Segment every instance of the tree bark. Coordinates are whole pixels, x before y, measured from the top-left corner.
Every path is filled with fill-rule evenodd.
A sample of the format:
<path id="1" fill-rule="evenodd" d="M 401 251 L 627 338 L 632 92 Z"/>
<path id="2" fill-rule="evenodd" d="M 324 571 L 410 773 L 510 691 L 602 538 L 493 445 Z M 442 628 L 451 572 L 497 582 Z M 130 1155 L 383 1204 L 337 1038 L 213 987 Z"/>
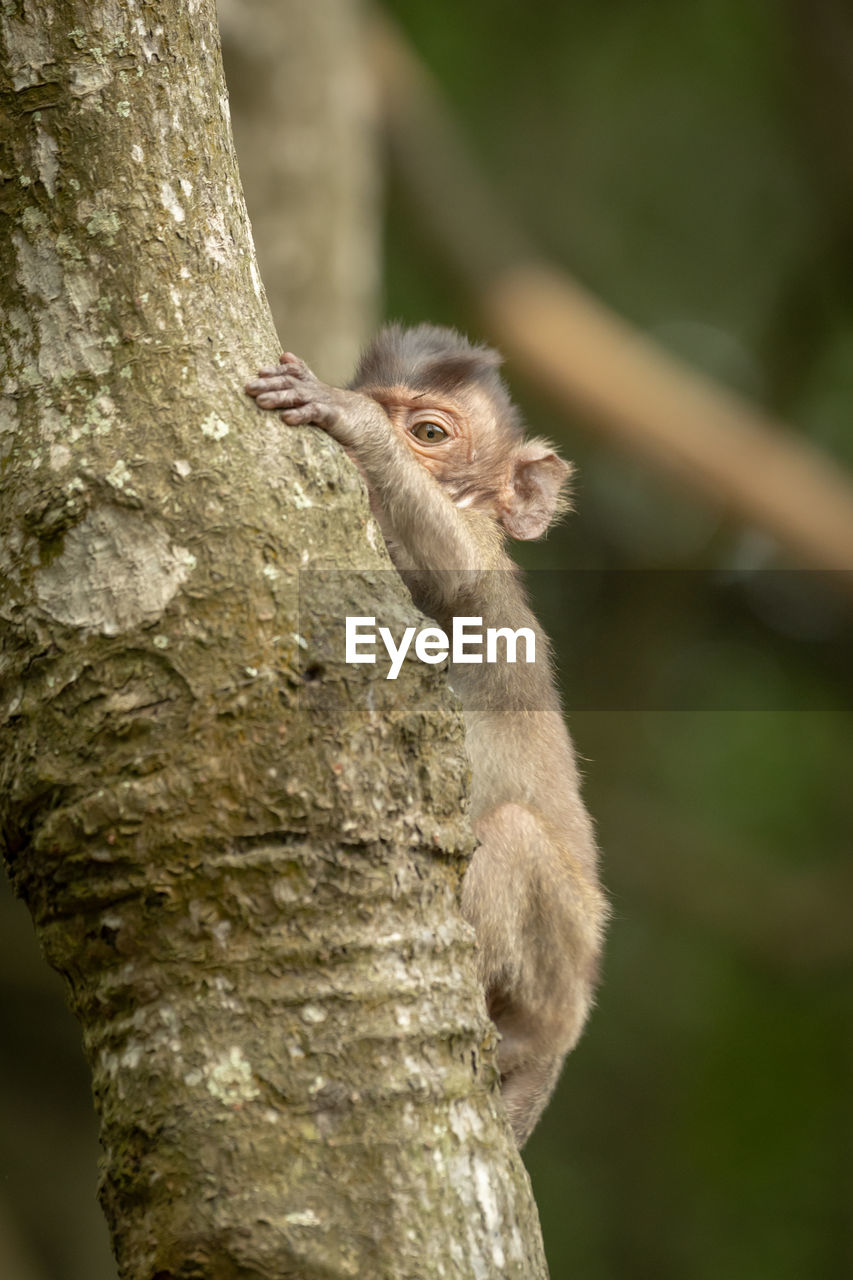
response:
<path id="1" fill-rule="evenodd" d="M 362 5 L 351 0 L 287 0 L 287 21 L 283 21 L 281 0 L 217 0 L 237 154 L 260 264 L 274 318 L 288 350 L 296 350 L 325 380 L 337 385 L 350 377 L 360 352 L 375 327 L 379 284 L 379 190 L 374 93 L 369 72 Z"/>
<path id="2" fill-rule="evenodd" d="M 103 1148 L 102 1196 L 123 1280 L 257 1277 L 543 1277 L 545 1270 L 530 1188 L 497 1105 L 490 1028 L 476 984 L 471 934 L 457 913 L 457 887 L 469 848 L 462 722 L 436 669 L 408 663 L 395 684 L 378 668 L 344 663 L 343 616 L 372 613 L 394 627 L 418 619 L 387 558 L 356 471 L 331 440 L 260 414 L 242 394 L 244 376 L 279 350 L 255 263 L 230 136 L 213 2 L 128 4 L 27 0 L 3 12 L 2 262 L 3 409 L 0 413 L 0 840 L 15 885 L 30 906 L 47 959 L 65 976 L 91 1066 Z"/>

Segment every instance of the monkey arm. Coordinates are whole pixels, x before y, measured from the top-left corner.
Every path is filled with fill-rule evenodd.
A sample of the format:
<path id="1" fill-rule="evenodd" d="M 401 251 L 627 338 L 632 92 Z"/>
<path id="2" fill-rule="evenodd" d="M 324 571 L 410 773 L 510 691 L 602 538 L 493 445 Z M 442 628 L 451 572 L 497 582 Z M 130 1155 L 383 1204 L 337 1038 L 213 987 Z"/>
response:
<path id="1" fill-rule="evenodd" d="M 420 593 L 434 605 L 449 604 L 474 595 L 483 572 L 496 560 L 501 537 L 477 526 L 491 524 L 478 518 L 478 513 L 459 511 L 439 482 L 421 464 L 395 430 L 385 410 L 369 396 L 323 384 L 300 358 L 286 352 L 278 366 L 264 366 L 245 388 L 261 408 L 279 411 L 282 420 L 291 425 L 314 425 L 326 431 L 349 451 L 367 482 L 373 507 L 397 568 L 418 574 Z"/>

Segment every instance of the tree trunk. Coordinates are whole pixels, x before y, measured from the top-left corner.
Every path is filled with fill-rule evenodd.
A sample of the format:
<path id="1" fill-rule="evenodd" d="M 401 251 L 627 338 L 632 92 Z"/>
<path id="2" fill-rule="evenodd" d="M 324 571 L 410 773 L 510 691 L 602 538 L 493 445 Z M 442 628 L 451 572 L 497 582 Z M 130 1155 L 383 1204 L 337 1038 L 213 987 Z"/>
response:
<path id="1" fill-rule="evenodd" d="M 345 0 L 288 0 L 285 22 L 280 0 L 217 0 L 237 153 L 261 269 L 274 319 L 288 349 L 296 351 L 327 381 L 338 384 L 351 376 L 359 354 L 375 327 L 379 255 L 378 191 L 375 114 L 361 3 Z"/>
<path id="2" fill-rule="evenodd" d="M 470 933 L 456 912 L 457 885 L 471 842 L 464 816 L 466 770 L 461 722 L 439 671 L 407 663 L 395 684 L 377 667 L 345 665 L 343 616 L 371 614 L 395 627 L 418 620 L 371 521 L 361 481 L 336 444 L 312 430 L 294 431 L 254 409 L 240 389 L 247 373 L 279 351 L 252 250 L 231 141 L 212 0 L 125 6 L 79 0 L 26 0 L 0 18 L 3 43 L 3 405 L 0 421 L 0 834 L 15 887 L 29 903 L 46 957 L 66 978 L 91 1067 L 104 1147 L 102 1196 L 124 1280 L 239 1277 L 541 1277 L 546 1273 L 528 1183 L 496 1103 L 490 1027 L 476 986 Z"/>

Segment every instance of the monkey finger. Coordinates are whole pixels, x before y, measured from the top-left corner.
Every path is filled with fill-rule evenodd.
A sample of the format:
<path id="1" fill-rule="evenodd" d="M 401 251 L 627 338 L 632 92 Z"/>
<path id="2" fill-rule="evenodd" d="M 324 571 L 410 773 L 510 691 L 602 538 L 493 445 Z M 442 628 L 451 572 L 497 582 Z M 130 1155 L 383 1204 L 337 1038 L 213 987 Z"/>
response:
<path id="1" fill-rule="evenodd" d="M 259 401 L 262 396 L 275 396 L 285 397 L 294 396 L 304 400 L 307 396 L 307 389 L 303 386 L 294 386 L 292 380 L 285 378 L 270 378 L 259 380 L 253 380 L 246 384 L 245 391 L 250 395 L 256 397 Z M 282 405 L 295 403 L 293 399 L 282 398 L 280 402 Z M 264 402 L 265 407 L 276 407 L 271 401 Z"/>
<path id="2" fill-rule="evenodd" d="M 282 389 L 291 384 L 280 378 L 273 379 L 268 377 L 266 378 L 254 378 L 247 381 L 244 385 L 245 392 L 250 395 L 256 396 L 260 393 L 274 389 Z"/>
<path id="3" fill-rule="evenodd" d="M 285 352 L 280 355 L 279 360 L 279 365 L 289 365 L 306 373 L 311 372 L 303 360 L 292 352 Z"/>
<path id="4" fill-rule="evenodd" d="M 304 390 L 284 387 L 266 389 L 256 394 L 256 401 L 260 407 L 269 409 L 297 407 L 305 402 Z"/>
<path id="5" fill-rule="evenodd" d="M 290 364 L 284 365 L 280 365 L 277 371 L 278 375 L 289 379 L 294 382 L 298 382 L 304 385 L 315 385 L 319 382 L 307 367 Z"/>
<path id="6" fill-rule="evenodd" d="M 319 380 L 313 372 L 302 359 L 290 353 L 283 353 L 280 359 L 278 372 L 283 373 L 300 380 L 318 384 Z"/>
<path id="7" fill-rule="evenodd" d="M 277 389 L 283 389 L 291 387 L 295 383 L 293 379 L 286 375 L 278 373 L 274 375 L 270 374 L 263 377 L 251 379 L 245 384 L 252 394 L 262 390 Z"/>
<path id="8" fill-rule="evenodd" d="M 316 425 L 317 409 L 310 404 L 306 404 L 283 410 L 280 415 L 282 421 L 293 426 L 312 424 Z"/>

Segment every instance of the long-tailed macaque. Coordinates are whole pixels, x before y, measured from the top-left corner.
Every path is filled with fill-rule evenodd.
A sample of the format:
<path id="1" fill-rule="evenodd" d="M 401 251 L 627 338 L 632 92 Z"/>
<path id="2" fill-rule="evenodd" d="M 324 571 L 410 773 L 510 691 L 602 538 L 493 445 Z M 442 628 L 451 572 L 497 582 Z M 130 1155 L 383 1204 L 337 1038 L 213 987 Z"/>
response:
<path id="1" fill-rule="evenodd" d="M 348 390 L 325 385 L 294 354 L 284 353 L 277 367 L 265 367 L 245 387 L 263 409 L 278 410 L 285 423 L 321 427 L 345 447 L 366 480 L 372 505 L 392 558 L 420 608 L 450 632 L 454 615 L 481 618 L 484 628 L 532 628 L 536 642 L 536 662 L 452 664 L 451 680 L 465 707 L 467 747 L 472 767 L 471 814 L 478 845 L 463 884 L 462 909 L 477 935 L 480 971 L 489 1012 L 501 1035 L 498 1054 L 504 1100 L 518 1145 L 526 1141 L 554 1088 L 564 1057 L 577 1041 L 592 1001 L 606 910 L 596 873 L 596 849 L 591 823 L 580 796 L 578 773 L 552 675 L 547 642 L 527 604 L 517 570 L 504 548 L 504 534 L 525 540 L 541 536 L 565 503 L 563 493 L 570 469 L 546 441 L 524 439 L 516 410 L 498 373 L 499 355 L 447 329 L 426 325 L 407 330 L 395 325 L 383 329 L 365 353 Z"/>

